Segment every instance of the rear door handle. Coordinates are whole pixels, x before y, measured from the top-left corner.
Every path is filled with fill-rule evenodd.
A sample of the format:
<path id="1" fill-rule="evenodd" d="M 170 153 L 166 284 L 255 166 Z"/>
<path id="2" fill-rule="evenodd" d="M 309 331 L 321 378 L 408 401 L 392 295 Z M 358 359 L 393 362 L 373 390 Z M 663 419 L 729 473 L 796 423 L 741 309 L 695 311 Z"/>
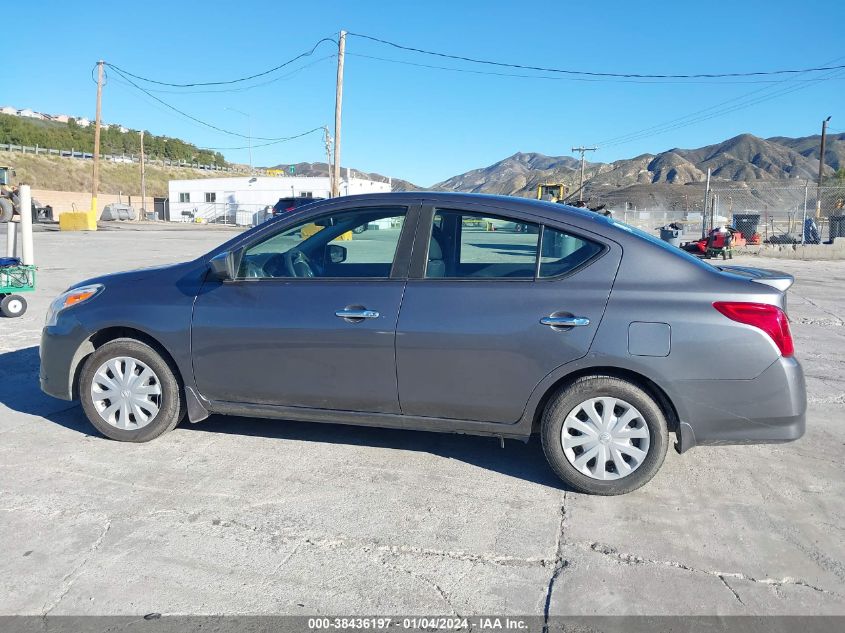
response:
<path id="1" fill-rule="evenodd" d="M 571 316 L 549 316 L 541 319 L 539 323 L 555 328 L 586 326 L 590 325 L 590 321 L 587 317 Z"/>
<path id="2" fill-rule="evenodd" d="M 362 319 L 372 319 L 377 318 L 380 316 L 379 312 L 366 309 L 353 309 L 345 308 L 347 309 L 336 310 L 335 316 L 346 319 L 353 319 L 357 320 Z"/>

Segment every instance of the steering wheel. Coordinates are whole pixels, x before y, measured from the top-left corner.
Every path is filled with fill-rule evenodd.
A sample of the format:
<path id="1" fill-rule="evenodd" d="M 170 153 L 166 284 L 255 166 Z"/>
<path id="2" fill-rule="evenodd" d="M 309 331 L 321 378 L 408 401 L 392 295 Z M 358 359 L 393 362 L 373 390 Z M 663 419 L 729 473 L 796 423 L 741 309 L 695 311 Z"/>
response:
<path id="1" fill-rule="evenodd" d="M 293 249 L 284 254 L 285 265 L 289 276 L 300 278 L 310 278 L 315 276 L 315 272 L 310 260 L 305 253 L 299 250 Z"/>

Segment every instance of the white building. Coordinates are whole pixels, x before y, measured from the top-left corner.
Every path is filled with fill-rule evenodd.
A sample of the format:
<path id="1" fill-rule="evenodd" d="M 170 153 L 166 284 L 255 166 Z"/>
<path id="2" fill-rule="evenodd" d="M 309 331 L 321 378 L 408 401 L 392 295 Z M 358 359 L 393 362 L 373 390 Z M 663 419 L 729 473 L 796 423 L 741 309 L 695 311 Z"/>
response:
<path id="1" fill-rule="evenodd" d="M 40 113 L 34 111 L 30 109 L 23 109 L 18 111 L 17 115 L 21 117 L 37 119 L 42 120 L 44 119 L 44 115 Z"/>
<path id="2" fill-rule="evenodd" d="M 0 107 L 0 113 L 15 116 L 17 116 L 17 112 L 18 112 L 16 108 L 9 106 L 2 106 L 4 107 Z"/>
<path id="3" fill-rule="evenodd" d="M 271 207 L 281 198 L 330 198 L 330 182 L 328 177 L 310 177 L 302 176 L 280 177 L 258 176 L 247 176 L 236 177 L 180 180 L 170 180 L 169 185 L 169 198 L 170 221 L 189 221 L 193 218 L 201 218 L 209 222 L 236 223 L 240 225 L 251 225 L 261 218 L 266 207 Z M 390 183 L 348 177 L 341 181 L 340 190 L 341 195 L 373 193 L 386 193 L 391 191 Z"/>
<path id="4" fill-rule="evenodd" d="M 83 117 L 79 117 L 74 119 L 79 127 L 87 128 L 91 125 L 91 121 L 87 118 Z"/>

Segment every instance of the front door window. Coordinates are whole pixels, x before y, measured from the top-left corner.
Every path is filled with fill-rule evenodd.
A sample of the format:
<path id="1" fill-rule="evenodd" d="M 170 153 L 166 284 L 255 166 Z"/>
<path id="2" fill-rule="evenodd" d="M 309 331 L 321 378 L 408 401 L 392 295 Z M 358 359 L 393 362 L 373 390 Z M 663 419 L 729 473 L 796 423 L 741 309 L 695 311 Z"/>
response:
<path id="1" fill-rule="evenodd" d="M 260 279 L 283 278 L 389 278 L 403 225 L 406 211 L 405 207 L 381 207 L 342 212 L 305 221 L 286 229 L 247 249 L 241 261 L 239 277 Z"/>

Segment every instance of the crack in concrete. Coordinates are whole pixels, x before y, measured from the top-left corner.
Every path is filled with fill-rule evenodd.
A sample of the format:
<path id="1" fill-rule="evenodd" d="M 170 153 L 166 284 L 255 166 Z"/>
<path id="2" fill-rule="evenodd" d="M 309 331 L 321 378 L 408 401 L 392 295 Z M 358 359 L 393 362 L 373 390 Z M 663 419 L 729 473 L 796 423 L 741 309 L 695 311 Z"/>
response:
<path id="1" fill-rule="evenodd" d="M 111 519 L 107 519 L 105 526 L 101 533 L 90 547 L 87 554 L 81 562 L 77 565 L 62 579 L 59 593 L 55 599 L 51 602 L 45 602 L 42 608 L 42 619 L 45 619 L 52 610 L 56 608 L 69 592 L 73 585 L 81 574 L 83 569 L 94 555 L 102 543 L 111 528 L 112 523 Z"/>
<path id="2" fill-rule="evenodd" d="M 458 550 L 443 550 L 406 545 L 381 544 L 363 539 L 344 537 L 319 537 L 306 535 L 292 531 L 275 530 L 235 520 L 214 519 L 213 526 L 236 527 L 254 532 L 264 532 L 287 541 L 300 541 L 307 545 L 323 549 L 345 548 L 360 549 L 366 552 L 378 552 L 396 555 L 408 554 L 424 557 L 436 557 L 465 562 L 489 564 L 505 567 L 545 567 L 555 562 L 554 559 L 522 557 L 467 552 Z"/>
<path id="3" fill-rule="evenodd" d="M 734 596 L 737 601 L 744 606 L 744 603 L 739 595 L 727 581 L 723 575 L 719 575 L 718 577 L 724 585 Z"/>
<path id="4" fill-rule="evenodd" d="M 416 579 L 421 581 L 436 590 L 441 599 L 447 604 L 453 615 L 460 619 L 464 618 L 458 611 L 452 602 L 448 594 L 439 584 L 423 575 L 405 568 L 390 564 L 383 557 L 379 559 L 379 563 L 385 567 L 392 570 L 404 573 Z"/>
<path id="5" fill-rule="evenodd" d="M 695 573 L 718 577 L 722 582 L 730 588 L 725 579 L 728 578 L 756 583 L 770 586 L 774 588 L 790 585 L 799 586 L 821 593 L 838 597 L 843 597 L 835 592 L 811 584 L 803 580 L 790 577 L 776 578 L 758 578 L 739 572 L 727 572 L 698 569 L 677 561 L 649 559 L 632 554 L 619 552 L 614 548 L 608 545 L 594 542 L 589 544 L 589 550 L 612 558 L 620 562 L 631 565 L 646 564 L 671 567 Z M 732 594 L 736 592 L 731 588 Z"/>
<path id="6" fill-rule="evenodd" d="M 548 633 L 550 608 L 555 582 L 569 562 L 563 559 L 563 549 L 565 542 L 565 538 L 566 506 L 567 491 L 564 491 L 560 512 L 560 524 L 557 536 L 554 564 L 553 570 L 547 585 L 543 613 L 544 618 L 543 625 L 543 633 Z"/>
<path id="7" fill-rule="evenodd" d="M 276 576 L 278 573 L 290 560 L 298 551 L 302 545 L 303 541 L 298 542 L 285 557 L 281 560 L 270 574 L 271 578 Z"/>
<path id="8" fill-rule="evenodd" d="M 837 321 L 836 325 L 843 325 L 843 321 L 841 317 L 837 314 L 819 305 L 819 304 L 805 296 L 793 292 L 792 294 L 802 299 L 815 308 Z"/>

